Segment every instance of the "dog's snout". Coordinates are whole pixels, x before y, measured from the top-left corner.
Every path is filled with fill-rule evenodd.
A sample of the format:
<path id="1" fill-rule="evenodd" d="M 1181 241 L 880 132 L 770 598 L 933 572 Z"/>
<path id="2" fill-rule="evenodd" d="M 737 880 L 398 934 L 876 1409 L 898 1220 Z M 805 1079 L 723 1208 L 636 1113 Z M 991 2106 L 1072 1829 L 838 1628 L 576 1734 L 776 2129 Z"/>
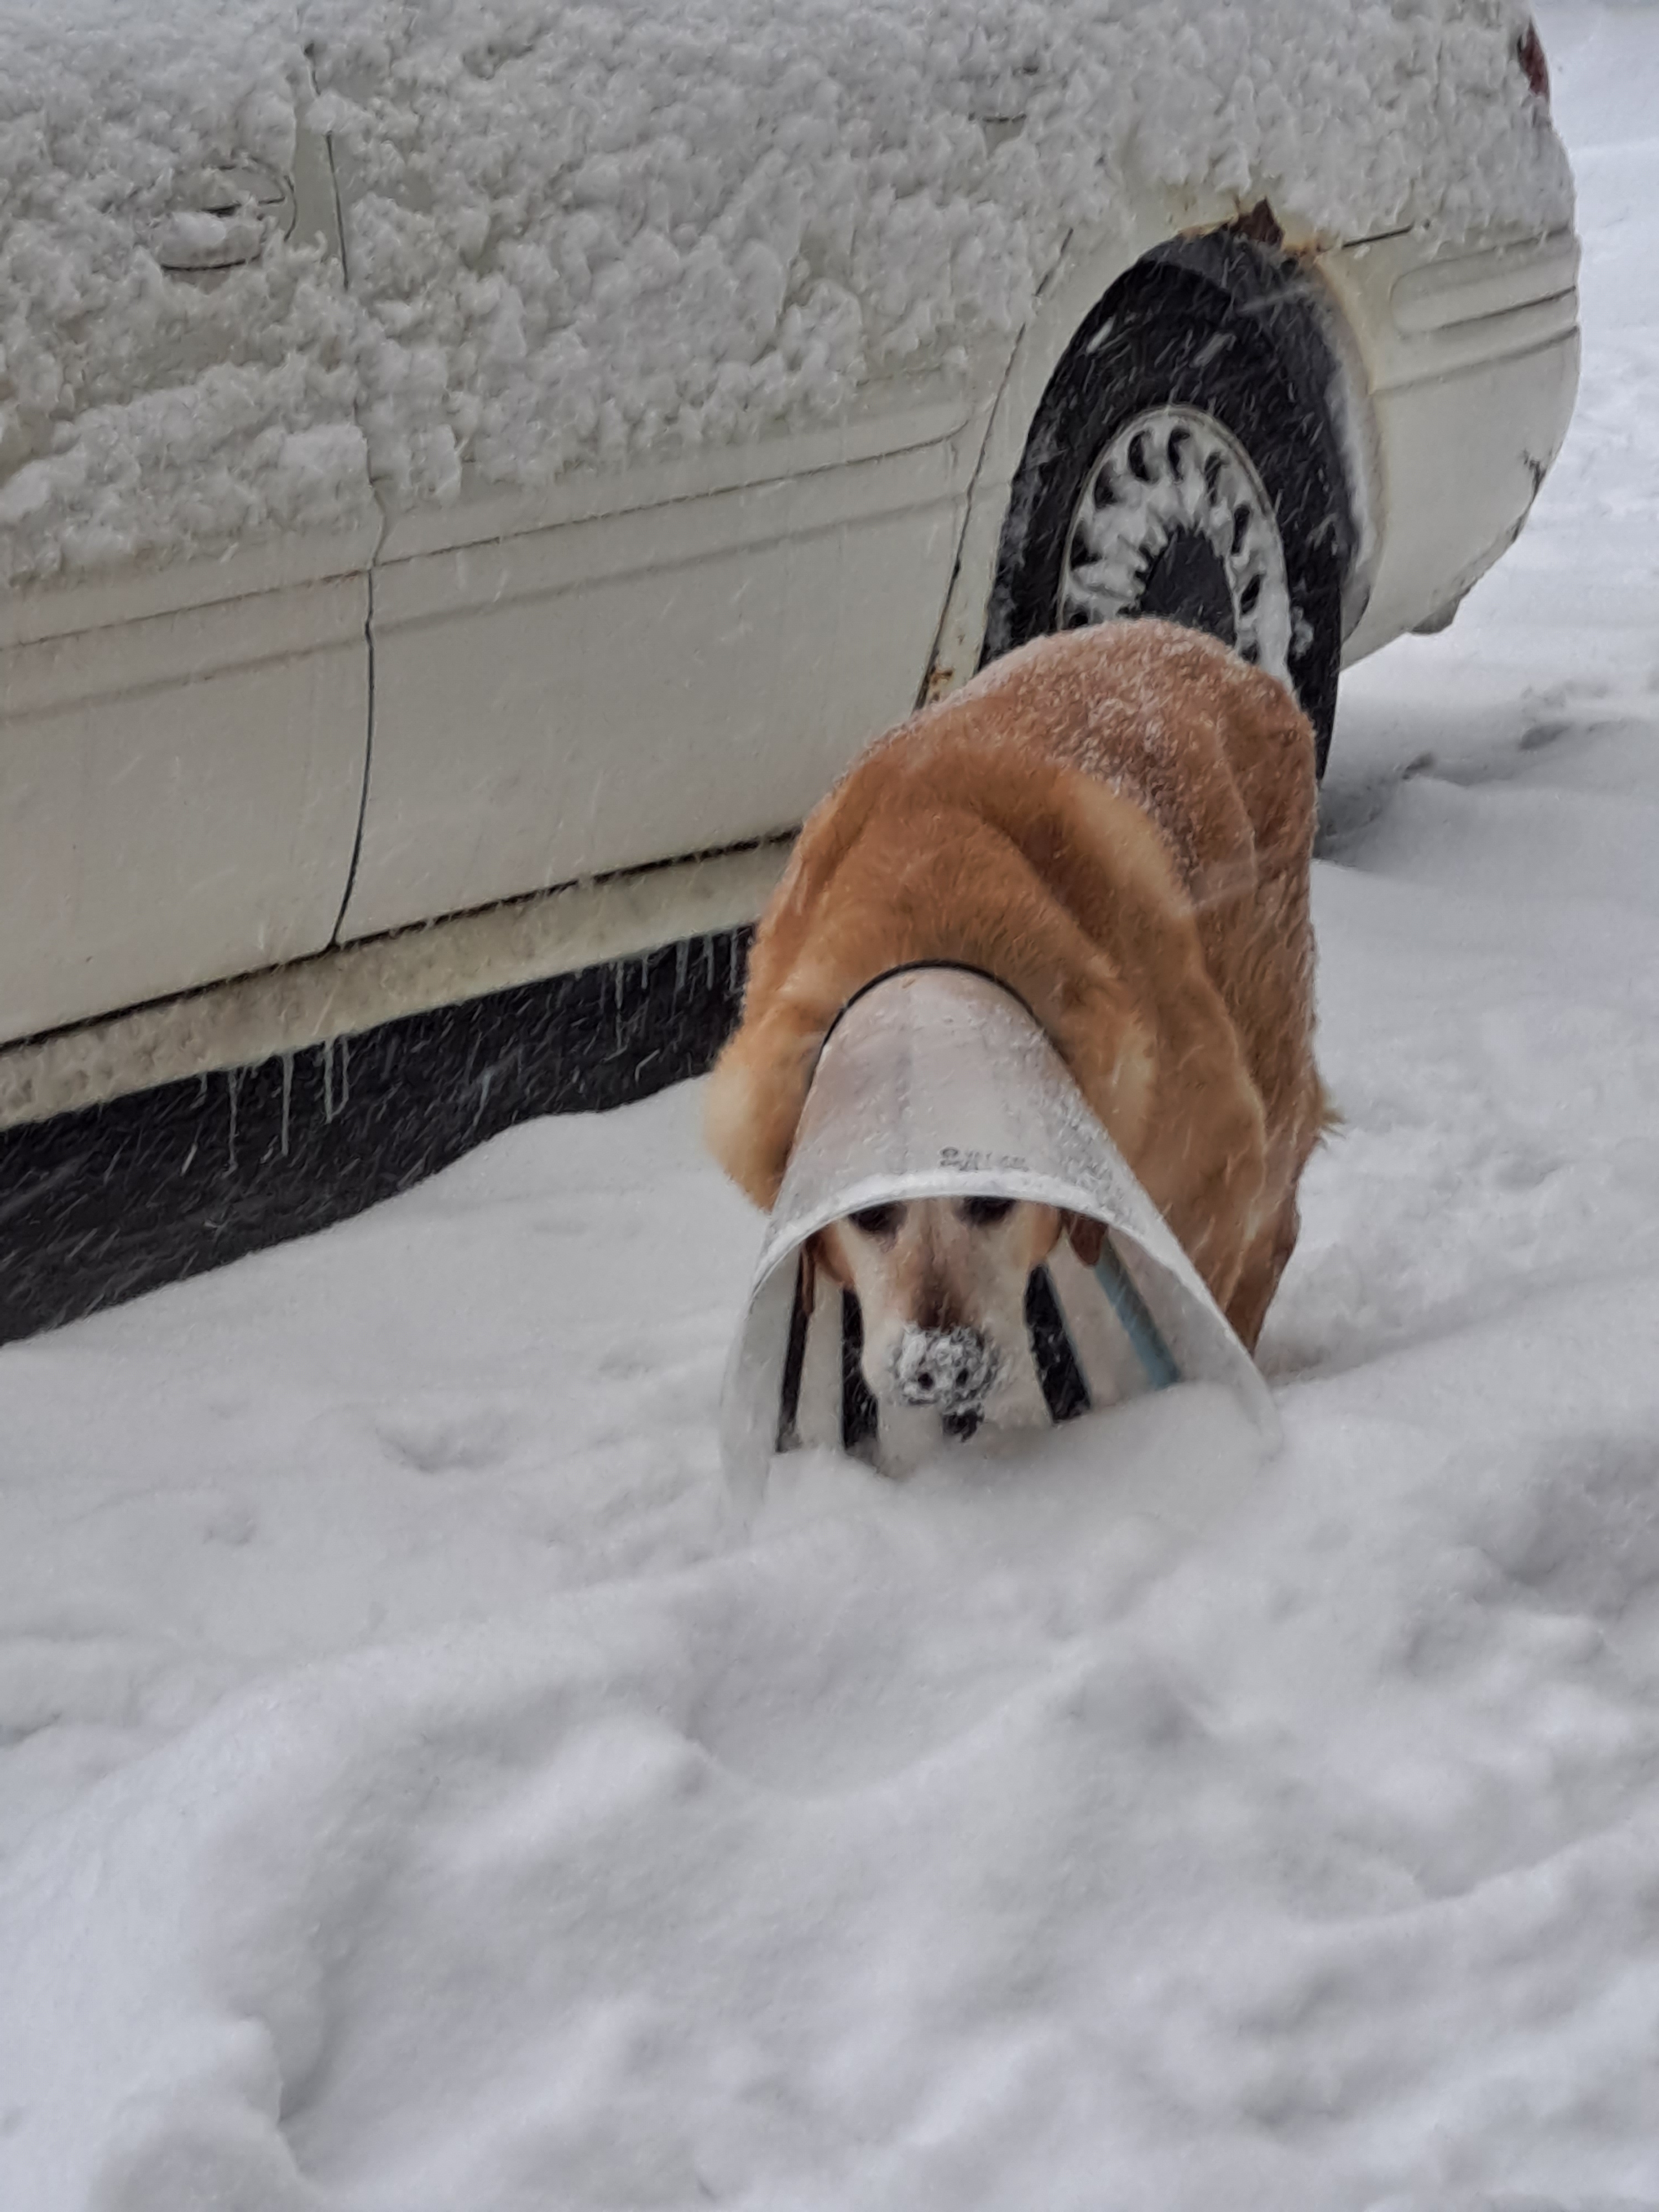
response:
<path id="1" fill-rule="evenodd" d="M 905 1330 L 894 1355 L 895 1373 L 901 1395 L 909 1406 L 933 1406 L 946 1415 L 959 1415 L 981 1407 L 995 1376 L 995 1356 L 980 1332 L 963 1326 L 942 1330 L 910 1328 Z"/>

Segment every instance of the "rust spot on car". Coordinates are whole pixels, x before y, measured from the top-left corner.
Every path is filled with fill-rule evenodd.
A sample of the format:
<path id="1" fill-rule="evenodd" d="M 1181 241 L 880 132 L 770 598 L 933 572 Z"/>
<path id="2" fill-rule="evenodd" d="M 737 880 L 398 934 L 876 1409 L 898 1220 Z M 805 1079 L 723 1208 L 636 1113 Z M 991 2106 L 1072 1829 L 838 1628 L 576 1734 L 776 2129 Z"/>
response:
<path id="1" fill-rule="evenodd" d="M 1232 227 L 1238 234 L 1255 243 L 1272 248 L 1279 248 L 1284 244 L 1284 231 L 1265 197 L 1247 211 L 1242 213 Z"/>

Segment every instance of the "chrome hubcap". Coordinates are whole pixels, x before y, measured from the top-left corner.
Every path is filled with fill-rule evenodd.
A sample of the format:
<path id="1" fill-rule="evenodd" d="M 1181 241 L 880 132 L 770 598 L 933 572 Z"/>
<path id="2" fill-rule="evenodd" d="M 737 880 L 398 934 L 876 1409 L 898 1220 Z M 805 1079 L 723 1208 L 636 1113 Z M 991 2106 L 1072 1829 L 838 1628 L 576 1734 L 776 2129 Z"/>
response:
<path id="1" fill-rule="evenodd" d="M 1096 461 L 1075 510 L 1065 549 L 1056 611 L 1060 628 L 1074 628 L 1127 616 L 1163 615 L 1218 635 L 1250 661 L 1288 682 L 1293 622 L 1283 550 L 1270 501 L 1245 451 L 1214 417 L 1182 405 L 1143 410 L 1123 426 Z"/>

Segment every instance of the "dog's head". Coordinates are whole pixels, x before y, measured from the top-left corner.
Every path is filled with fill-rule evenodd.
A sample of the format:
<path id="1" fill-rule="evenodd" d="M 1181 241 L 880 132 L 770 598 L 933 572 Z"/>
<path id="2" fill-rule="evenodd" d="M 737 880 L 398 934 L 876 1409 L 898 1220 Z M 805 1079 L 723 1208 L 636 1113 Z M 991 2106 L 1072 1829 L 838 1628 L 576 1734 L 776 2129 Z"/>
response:
<path id="1" fill-rule="evenodd" d="M 1097 1259 L 1103 1234 L 1098 1224 L 1044 1205 L 988 1195 L 887 1201 L 862 1209 L 817 1231 L 807 1247 L 807 1262 L 857 1296 L 863 1322 L 862 1371 L 878 1405 L 935 1407 L 951 1434 L 969 1435 L 994 1405 L 999 1389 L 1011 1377 L 1027 1344 L 1025 1300 L 1030 1276 L 1066 1233 L 1087 1265 Z"/>

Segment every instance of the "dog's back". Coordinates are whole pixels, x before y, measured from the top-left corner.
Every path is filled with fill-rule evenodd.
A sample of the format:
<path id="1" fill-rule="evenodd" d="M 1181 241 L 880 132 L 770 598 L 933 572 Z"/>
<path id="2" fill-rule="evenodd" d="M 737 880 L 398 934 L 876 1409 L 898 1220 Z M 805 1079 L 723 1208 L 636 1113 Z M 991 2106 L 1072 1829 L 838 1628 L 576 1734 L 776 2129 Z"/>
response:
<path id="1" fill-rule="evenodd" d="M 845 1000 L 874 976 L 910 961 L 954 960 L 983 969 L 1020 992 L 1066 1058 L 1083 1091 L 1247 1338 L 1253 1339 L 1296 1232 L 1294 1186 L 1321 1127 L 1324 1103 L 1312 1060 L 1312 945 L 1308 895 L 1315 799 L 1313 734 L 1284 688 L 1202 635 L 1152 621 L 1079 630 L 1024 647 L 870 748 L 809 821 L 753 946 L 743 1025 L 717 1070 L 709 1100 L 709 1141 L 733 1176 L 765 1205 L 775 1194 L 819 1043 Z"/>
<path id="2" fill-rule="evenodd" d="M 1158 621 L 1090 628 L 1028 647 L 991 666 L 959 700 L 982 700 L 1018 743 L 1098 781 L 1135 805 L 1156 826 L 1191 903 L 1208 970 L 1240 1032 L 1247 1062 L 1273 1121 L 1283 1119 L 1310 1074 L 1314 952 L 1309 892 L 1316 800 L 1314 733 L 1282 684 L 1251 668 L 1208 636 Z"/>

